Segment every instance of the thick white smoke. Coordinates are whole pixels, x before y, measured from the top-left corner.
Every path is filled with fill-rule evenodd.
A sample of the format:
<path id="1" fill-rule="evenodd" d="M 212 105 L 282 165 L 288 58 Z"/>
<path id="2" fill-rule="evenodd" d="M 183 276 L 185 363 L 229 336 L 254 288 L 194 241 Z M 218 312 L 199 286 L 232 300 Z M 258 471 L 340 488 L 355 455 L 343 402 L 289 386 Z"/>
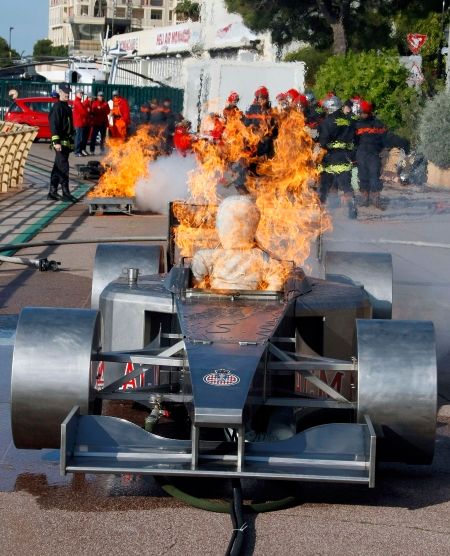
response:
<path id="1" fill-rule="evenodd" d="M 167 214 L 168 210 L 168 202 L 176 200 L 187 199 L 188 195 L 188 173 L 196 167 L 196 163 L 195 156 L 191 154 L 184 157 L 175 152 L 171 156 L 165 157 L 161 157 L 156 160 L 149 163 L 149 176 L 138 181 L 136 187 L 136 201 L 138 210 Z"/>

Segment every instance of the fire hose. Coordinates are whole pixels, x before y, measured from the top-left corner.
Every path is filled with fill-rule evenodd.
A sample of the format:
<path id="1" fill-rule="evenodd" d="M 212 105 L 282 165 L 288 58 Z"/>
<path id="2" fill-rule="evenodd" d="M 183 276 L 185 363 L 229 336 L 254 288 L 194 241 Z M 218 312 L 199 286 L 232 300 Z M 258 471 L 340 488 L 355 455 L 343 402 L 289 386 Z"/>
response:
<path id="1" fill-rule="evenodd" d="M 46 258 L 35 259 L 31 259 L 26 257 L 6 256 L 0 255 L 0 262 L 5 262 L 22 265 L 34 268 L 36 268 L 40 271 L 58 271 L 61 263 L 59 261 L 49 260 Z"/>
<path id="2" fill-rule="evenodd" d="M 167 236 L 131 236 L 129 237 L 110 237 L 91 239 L 48 240 L 43 241 L 25 242 L 0 245 L 0 251 L 18 250 L 22 248 L 88 244 L 105 243 L 147 242 L 155 241 L 160 242 L 167 241 Z M 446 249 L 450 249 L 450 243 L 430 242 L 403 240 L 393 240 L 381 238 L 377 240 L 369 240 L 339 239 L 327 238 L 326 242 L 343 243 L 379 244 L 402 245 L 406 245 L 418 247 L 425 247 Z M 40 271 L 57 270 L 61 263 L 46 258 L 40 259 L 30 259 L 23 257 L 13 257 L 0 255 L 0 262 L 9 262 L 15 264 L 19 264 L 39 269 Z M 321 253 L 321 249 L 318 253 L 318 257 L 320 260 Z"/>
<path id="3" fill-rule="evenodd" d="M 84 244 L 101 243 L 141 242 L 148 241 L 167 241 L 167 236 L 139 236 L 137 237 L 104 238 L 92 239 L 58 240 L 50 240 L 30 242 L 15 243 L 0 245 L 0 251 L 18 250 L 23 248 L 34 247 L 72 245 Z M 49 260 L 47 258 L 31 259 L 26 257 L 10 256 L 0 255 L 0 263 L 4 262 L 26 266 L 37 269 L 40 271 L 58 271 L 61 264 L 59 261 Z"/>
<path id="4" fill-rule="evenodd" d="M 218 501 L 196 497 L 180 489 L 174 485 L 165 477 L 157 477 L 156 475 L 155 479 L 163 490 L 171 496 L 193 507 L 200 509 L 217 513 L 229 513 L 232 521 L 233 528 L 233 532 L 227 549 L 226 556 L 237 556 L 241 553 L 244 536 L 247 525 L 244 519 L 244 513 L 264 513 L 281 510 L 292 507 L 298 504 L 298 499 L 292 495 L 279 500 L 245 504 L 243 502 L 241 484 L 238 479 L 232 481 L 232 491 L 233 497 L 231 501 Z"/>

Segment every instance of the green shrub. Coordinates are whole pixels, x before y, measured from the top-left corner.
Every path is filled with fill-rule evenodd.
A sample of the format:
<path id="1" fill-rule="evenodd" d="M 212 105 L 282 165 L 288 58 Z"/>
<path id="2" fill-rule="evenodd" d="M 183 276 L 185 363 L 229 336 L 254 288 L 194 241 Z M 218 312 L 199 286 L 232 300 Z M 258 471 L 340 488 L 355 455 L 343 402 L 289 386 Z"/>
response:
<path id="1" fill-rule="evenodd" d="M 322 64 L 330 57 L 330 51 L 326 50 L 318 50 L 312 47 L 304 47 L 294 52 L 287 54 L 284 60 L 288 62 L 297 61 L 302 61 L 305 63 L 306 67 L 305 83 L 307 88 L 312 87 L 315 83 L 317 72 Z"/>
<path id="2" fill-rule="evenodd" d="M 425 95 L 420 95 L 418 94 L 410 100 L 410 102 L 402 105 L 401 108 L 402 122 L 396 130 L 397 134 L 408 139 L 413 147 L 417 145 L 418 141 L 418 126 L 420 117 L 425 101 Z"/>
<path id="3" fill-rule="evenodd" d="M 332 90 L 344 100 L 357 94 L 369 101 L 375 103 L 377 115 L 389 127 L 395 129 L 401 128 L 405 130 L 405 108 L 416 104 L 418 95 L 417 91 L 406 84 L 408 72 L 400 63 L 397 54 L 393 51 L 370 51 L 359 53 L 349 52 L 345 55 L 331 56 L 318 70 L 314 90 L 318 98 L 322 97 L 328 91 Z"/>
<path id="4" fill-rule="evenodd" d="M 436 165 L 442 168 L 450 168 L 450 94 L 446 92 L 442 92 L 427 101 L 421 114 L 419 125 L 419 139 L 418 150 L 429 160 Z"/>

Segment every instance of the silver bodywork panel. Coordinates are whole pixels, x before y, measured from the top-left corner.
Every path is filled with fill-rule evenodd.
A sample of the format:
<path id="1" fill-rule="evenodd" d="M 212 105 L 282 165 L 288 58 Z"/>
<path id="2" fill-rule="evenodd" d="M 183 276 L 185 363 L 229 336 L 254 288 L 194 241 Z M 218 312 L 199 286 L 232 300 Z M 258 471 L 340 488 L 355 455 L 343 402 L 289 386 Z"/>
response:
<path id="1" fill-rule="evenodd" d="M 124 260 L 127 268 L 142 268 L 138 258 L 150 255 L 132 250 L 136 265 L 114 245 L 113 278 L 98 295 L 100 312 L 72 309 L 25 309 L 19 320 L 13 367 L 13 433 L 16 446 L 39 448 L 61 446 L 61 472 L 119 473 L 126 472 L 170 475 L 270 478 L 363 483 L 374 487 L 376 459 L 422 463 L 432 461 L 436 421 L 436 363 L 433 326 L 430 322 L 373 320 L 372 295 L 363 284 L 315 279 L 298 272 L 287 281 L 285 292 L 190 290 L 190 269 L 175 266 L 169 274 L 149 274 L 118 277 L 117 271 Z M 157 436 L 126 420 L 92 413 L 92 400 L 131 400 L 152 408 L 161 403 L 183 405 L 189 418 L 190 440 L 178 440 Z M 250 424 L 258 409 L 267 407 L 282 437 L 255 439 Z M 285 427 L 283 420 L 283 410 L 303 417 L 316 410 L 331 412 L 330 422 L 292 430 L 292 423 Z M 97 366 L 104 365 L 104 384 L 94 389 Z M 204 440 L 205 431 L 218 431 L 228 441 Z M 161 251 L 151 250 L 151 268 L 161 266 Z M 350 411 L 353 417 L 342 422 L 332 412 Z M 31 424 L 40 419 L 36 435 Z M 134 389 L 126 390 L 128 382 L 135 381 Z"/>

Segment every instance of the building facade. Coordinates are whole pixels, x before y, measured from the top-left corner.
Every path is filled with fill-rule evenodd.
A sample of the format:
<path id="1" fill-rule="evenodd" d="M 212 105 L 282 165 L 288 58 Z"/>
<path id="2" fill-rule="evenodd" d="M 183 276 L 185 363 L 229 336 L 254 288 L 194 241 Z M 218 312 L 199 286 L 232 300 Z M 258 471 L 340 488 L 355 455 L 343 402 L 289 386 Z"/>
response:
<path id="1" fill-rule="evenodd" d="M 178 0 L 49 0 L 49 28 L 48 37 L 55 46 L 68 46 L 71 54 L 76 55 L 98 55 L 101 49 L 100 36 L 105 36 L 107 29 L 109 35 L 113 35 L 171 25 L 176 23 L 176 15 L 174 11 Z"/>

